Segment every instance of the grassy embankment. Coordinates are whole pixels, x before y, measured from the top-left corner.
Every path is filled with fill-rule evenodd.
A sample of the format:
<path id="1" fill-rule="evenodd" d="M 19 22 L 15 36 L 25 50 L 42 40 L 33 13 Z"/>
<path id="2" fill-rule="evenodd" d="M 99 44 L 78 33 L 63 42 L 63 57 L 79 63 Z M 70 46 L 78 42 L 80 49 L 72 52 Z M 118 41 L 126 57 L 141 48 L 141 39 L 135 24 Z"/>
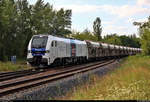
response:
<path id="1" fill-rule="evenodd" d="M 6 62 L 0 62 L 0 72 L 11 71 L 21 70 L 25 69 L 29 69 L 31 67 L 26 64 L 26 60 L 22 59 L 23 60 L 18 59 L 20 60 L 17 60 L 15 64 L 12 64 L 10 61 Z"/>
<path id="2" fill-rule="evenodd" d="M 82 86 L 77 86 L 79 87 L 74 88 L 73 92 L 67 92 L 69 93 L 65 96 L 61 98 L 57 98 L 63 100 L 61 99 L 70 100 L 68 99 L 75 100 L 150 100 L 150 57 L 148 56 L 131 56 L 127 58 L 126 58 L 121 65 L 121 68 L 116 69 L 115 71 L 111 72 L 103 77 L 101 78 L 96 77 L 98 76 L 91 77 L 90 82 Z M 91 84 L 89 83 L 94 82 Z"/>

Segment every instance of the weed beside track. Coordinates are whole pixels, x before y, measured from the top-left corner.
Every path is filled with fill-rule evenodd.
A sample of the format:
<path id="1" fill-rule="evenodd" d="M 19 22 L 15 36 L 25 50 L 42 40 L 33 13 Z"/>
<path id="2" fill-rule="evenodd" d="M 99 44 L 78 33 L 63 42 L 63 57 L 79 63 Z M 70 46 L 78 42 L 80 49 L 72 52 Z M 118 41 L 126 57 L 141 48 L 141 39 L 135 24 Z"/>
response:
<path id="1" fill-rule="evenodd" d="M 10 61 L 8 62 L 0 62 L 0 72 L 14 71 L 28 69 L 32 68 L 26 64 L 26 61 L 18 61 L 14 64 L 13 65 Z"/>
<path id="2" fill-rule="evenodd" d="M 126 58 L 118 69 L 113 72 L 111 72 L 101 78 L 97 77 L 98 76 L 91 77 L 91 78 L 88 84 L 82 86 L 76 87 L 74 89 L 73 93 L 69 93 L 65 96 L 57 99 L 62 99 L 80 100 L 150 100 L 150 87 L 149 89 L 150 81 L 150 62 L 150 57 L 146 56 L 131 56 L 127 58 Z M 90 83 L 93 82 L 92 84 Z"/>

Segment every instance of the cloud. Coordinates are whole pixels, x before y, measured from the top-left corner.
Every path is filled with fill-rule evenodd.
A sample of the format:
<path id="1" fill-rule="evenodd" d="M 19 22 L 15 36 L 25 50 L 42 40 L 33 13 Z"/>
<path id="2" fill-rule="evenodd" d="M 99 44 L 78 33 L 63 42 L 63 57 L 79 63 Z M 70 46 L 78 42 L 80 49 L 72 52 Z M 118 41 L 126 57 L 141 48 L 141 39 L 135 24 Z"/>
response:
<path id="1" fill-rule="evenodd" d="M 110 25 L 114 24 L 114 21 L 102 21 L 102 23 L 101 21 L 102 25 Z"/>
<path id="2" fill-rule="evenodd" d="M 126 17 L 137 15 L 148 14 L 150 11 L 150 9 L 143 7 L 135 5 L 124 5 L 120 6 L 104 5 L 77 5 L 73 4 L 71 5 L 60 5 L 54 6 L 58 9 L 63 8 L 68 9 L 72 9 L 73 13 L 85 13 L 100 12 L 105 12 L 109 14 L 116 15 L 121 18 Z M 143 0 L 139 0 L 141 1 Z"/>
<path id="3" fill-rule="evenodd" d="M 74 4 L 70 5 L 59 5 L 55 6 L 57 10 L 58 9 L 62 8 L 67 9 L 72 9 L 73 13 L 86 13 L 98 11 L 101 6 L 93 5 L 77 5 Z"/>
<path id="4" fill-rule="evenodd" d="M 127 22 L 128 23 L 132 23 L 133 25 L 133 22 L 136 22 L 134 21 L 139 22 L 147 22 L 149 20 L 146 18 L 137 19 L 133 18 L 129 18 Z"/>
<path id="5" fill-rule="evenodd" d="M 108 25 L 104 27 L 103 28 L 103 33 L 105 36 L 108 32 L 115 33 L 123 35 L 124 34 L 129 34 L 128 29 L 126 26 L 122 26 L 114 25 Z"/>
<path id="6" fill-rule="evenodd" d="M 137 0 L 137 5 L 142 6 L 150 6 L 150 0 Z"/>
<path id="7" fill-rule="evenodd" d="M 106 12 L 108 12 L 114 15 L 118 15 L 117 16 L 122 18 L 123 17 L 127 17 L 136 15 L 141 14 L 146 14 L 150 12 L 150 10 L 147 8 L 139 7 L 135 5 L 136 6 L 130 5 L 117 6 L 105 5 L 102 7 Z"/>
<path id="8" fill-rule="evenodd" d="M 84 4 L 77 4 L 59 5 L 55 5 L 55 8 L 58 9 L 62 8 L 67 9 L 72 9 L 72 11 L 74 15 L 83 14 L 91 14 L 91 15 L 95 13 L 96 14 L 101 14 L 103 13 L 108 14 L 113 16 L 109 16 L 109 21 L 103 21 L 102 19 L 103 35 L 104 35 L 112 33 L 116 33 L 120 35 L 125 34 L 127 34 L 128 35 L 133 33 L 136 32 L 137 29 L 136 26 L 133 26 L 133 22 L 136 21 L 142 22 L 147 20 L 147 18 L 143 19 L 138 19 L 149 14 L 150 10 L 148 6 L 150 6 L 150 0 L 137 0 L 135 4 L 133 5 L 129 4 L 121 5 L 109 5 L 111 4 L 102 5 Z M 77 26 L 73 26 L 73 28 L 75 28 L 80 29 L 80 28 L 84 29 L 85 28 L 78 25 Z M 118 23 L 120 22 L 124 22 L 122 24 Z M 126 21 L 123 21 L 124 20 Z"/>

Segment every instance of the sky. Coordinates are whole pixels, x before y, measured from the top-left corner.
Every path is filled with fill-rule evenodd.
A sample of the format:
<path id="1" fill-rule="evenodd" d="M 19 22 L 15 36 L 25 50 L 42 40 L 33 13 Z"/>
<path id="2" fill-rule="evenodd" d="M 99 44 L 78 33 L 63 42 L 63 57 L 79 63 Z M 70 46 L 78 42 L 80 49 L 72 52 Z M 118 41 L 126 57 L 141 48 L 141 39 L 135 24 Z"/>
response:
<path id="1" fill-rule="evenodd" d="M 42 0 L 46 3 L 49 2 L 52 6 L 53 4 L 54 9 L 58 10 L 61 8 L 68 9 L 72 9 L 72 30 L 78 31 L 81 32 L 87 28 L 91 31 L 93 31 L 93 23 L 97 16 L 98 17 L 101 19 L 101 23 L 103 31 L 102 32 L 102 36 L 109 34 L 117 33 L 119 35 L 130 35 L 134 33 L 138 36 L 138 32 L 137 28 L 139 27 L 134 26 L 133 23 L 135 21 L 143 22 L 147 20 L 147 19 L 150 14 L 150 0 Z M 35 4 L 36 0 L 28 0 L 29 2 L 29 4 Z"/>

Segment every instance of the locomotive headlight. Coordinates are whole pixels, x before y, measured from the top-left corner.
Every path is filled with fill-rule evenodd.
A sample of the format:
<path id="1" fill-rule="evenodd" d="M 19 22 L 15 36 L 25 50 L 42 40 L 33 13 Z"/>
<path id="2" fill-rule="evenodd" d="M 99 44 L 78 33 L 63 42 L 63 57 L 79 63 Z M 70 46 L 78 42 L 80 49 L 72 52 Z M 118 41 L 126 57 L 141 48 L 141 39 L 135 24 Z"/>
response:
<path id="1" fill-rule="evenodd" d="M 31 53 L 31 50 L 28 50 L 28 53 Z"/>
<path id="2" fill-rule="evenodd" d="M 46 49 L 46 53 L 49 53 L 51 51 L 47 50 Z"/>

